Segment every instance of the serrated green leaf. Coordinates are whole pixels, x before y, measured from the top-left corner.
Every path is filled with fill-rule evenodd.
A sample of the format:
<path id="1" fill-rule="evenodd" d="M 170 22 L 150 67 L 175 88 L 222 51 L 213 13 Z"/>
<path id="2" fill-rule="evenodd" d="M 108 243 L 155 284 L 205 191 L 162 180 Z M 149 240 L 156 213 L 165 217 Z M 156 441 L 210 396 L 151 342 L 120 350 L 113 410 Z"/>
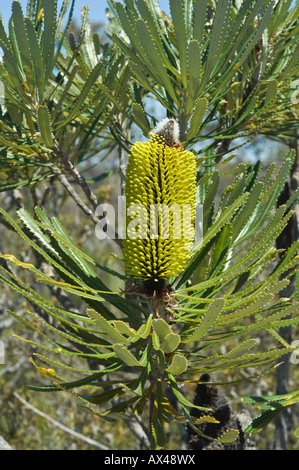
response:
<path id="1" fill-rule="evenodd" d="M 144 52 L 143 60 L 145 60 L 147 67 L 151 70 L 151 74 L 155 76 L 156 80 L 163 85 L 173 100 L 178 104 L 178 100 L 174 90 L 174 87 L 164 66 L 163 58 L 160 55 L 157 47 L 155 43 L 148 30 L 146 23 L 141 19 L 136 20 L 136 28 L 142 48 Z"/>
<path id="2" fill-rule="evenodd" d="M 50 337 L 43 333 L 40 328 L 36 328 L 32 323 L 26 321 L 22 318 L 10 310 L 8 313 L 28 327 L 32 329 L 40 335 L 49 343 L 53 345 L 52 348 L 40 343 L 23 338 L 17 335 L 13 335 L 17 338 L 31 345 L 35 348 L 39 349 L 43 349 L 51 353 L 61 354 L 71 356 L 94 360 L 101 359 L 101 354 L 96 352 L 86 353 L 82 353 L 78 351 L 67 348 L 62 347 L 61 345 L 57 346 L 57 342 L 53 341 Z M 99 346 L 98 344 L 94 345 L 90 344 L 87 345 L 85 341 L 78 340 L 78 338 L 71 335 L 66 334 L 53 326 L 49 327 L 45 321 L 42 321 L 43 325 L 47 327 L 58 335 L 63 337 L 72 342 L 76 342 L 85 346 L 88 346 L 91 351 L 93 351 L 92 346 Z M 39 321 L 39 317 L 35 316 L 32 312 L 28 312 L 34 317 L 35 322 Z M 48 313 L 52 313 L 50 310 L 45 308 L 44 310 Z M 104 359 L 108 358 L 107 354 L 103 354 Z M 23 295 L 24 295 L 19 289 L 18 291 Z"/>
<path id="3" fill-rule="evenodd" d="M 139 103 L 133 103 L 132 107 L 134 116 L 134 119 L 136 123 L 142 130 L 145 136 L 149 136 L 148 135 L 150 131 L 150 126 L 147 118 L 143 108 Z"/>
<path id="4" fill-rule="evenodd" d="M 113 347 L 114 351 L 119 358 L 126 364 L 131 367 L 142 367 L 141 364 L 136 358 L 124 345 L 116 343 Z"/>
<path id="5" fill-rule="evenodd" d="M 153 315 L 151 314 L 145 323 L 138 329 L 137 333 L 140 337 L 144 338 L 144 339 L 148 337 L 151 329 L 153 317 Z"/>
<path id="6" fill-rule="evenodd" d="M 243 342 L 237 346 L 227 353 L 225 355 L 226 358 L 230 358 L 241 357 L 243 354 L 249 352 L 247 351 L 251 349 L 257 344 L 257 340 L 255 339 L 250 339 Z"/>
<path id="7" fill-rule="evenodd" d="M 14 26 L 14 31 L 16 36 L 17 44 L 19 51 L 22 63 L 22 67 L 27 76 L 29 80 L 29 87 L 30 85 L 30 78 L 31 62 L 29 52 L 29 42 L 26 33 L 23 13 L 21 5 L 18 1 L 13 1 L 12 6 L 12 18 Z"/>
<path id="8" fill-rule="evenodd" d="M 1 12 L 0 13 L 0 39 L 2 43 L 9 47 L 9 39 L 5 29 L 3 20 Z"/>
<path id="9" fill-rule="evenodd" d="M 54 144 L 51 128 L 50 116 L 48 108 L 45 106 L 39 106 L 38 111 L 38 120 L 39 128 L 43 142 L 46 147 L 50 149 L 53 148 Z"/>
<path id="10" fill-rule="evenodd" d="M 15 60 L 16 66 L 19 72 L 21 77 L 22 77 L 21 82 L 24 77 L 25 73 L 24 71 L 22 58 L 18 43 L 17 34 L 15 30 L 14 20 L 13 15 L 12 15 L 9 20 L 8 24 L 9 36 L 10 44 L 11 46 L 8 51 L 2 46 L 4 53 L 4 59 L 7 52 L 11 52 L 13 57 Z M 10 55 L 9 53 L 8 56 Z"/>
<path id="11" fill-rule="evenodd" d="M 184 356 L 177 354 L 175 354 L 172 359 L 171 365 L 167 367 L 166 372 L 167 372 L 175 376 L 184 373 L 187 369 L 188 364 L 187 360 Z"/>
<path id="12" fill-rule="evenodd" d="M 74 381 L 68 382 L 64 382 L 63 384 L 64 390 L 72 389 L 91 384 L 94 382 L 98 381 L 101 377 L 111 371 L 111 369 L 104 369 L 81 379 Z M 61 391 L 61 387 L 59 387 L 55 385 L 43 386 L 39 386 L 25 385 L 25 388 L 31 390 L 41 392 L 54 392 Z"/>
<path id="13" fill-rule="evenodd" d="M 189 78 L 188 79 L 188 101 L 186 109 L 186 113 L 189 114 L 193 107 L 195 101 L 197 97 L 197 94 L 199 87 L 201 72 L 201 52 L 200 43 L 195 40 L 191 40 L 188 46 L 188 74 Z"/>
<path id="14" fill-rule="evenodd" d="M 257 217 L 255 215 L 258 209 L 257 209 L 264 186 L 262 182 L 257 182 L 252 189 L 248 198 L 242 209 L 239 213 L 234 222 L 233 227 L 233 241 L 240 243 L 246 239 L 247 233 L 251 233 L 252 225 L 250 224 L 254 224 Z M 249 219 L 252 218 L 252 221 Z"/>
<path id="15" fill-rule="evenodd" d="M 96 394 L 90 396 L 86 395 L 81 395 L 74 394 L 77 396 L 87 403 L 97 405 L 99 406 L 110 402 L 114 399 L 124 394 L 125 390 L 121 387 L 116 387 L 116 388 L 106 391 L 102 393 Z M 63 383 L 61 386 L 63 390 Z"/>
<path id="16" fill-rule="evenodd" d="M 187 59 L 188 55 L 187 46 L 187 34 L 186 27 L 187 29 L 186 19 L 186 15 L 185 11 L 186 7 L 186 2 L 181 0 L 174 0 L 169 3 L 169 5 L 176 38 L 180 61 L 181 73 L 181 79 L 183 84 L 186 89 L 187 85 Z"/>
<path id="17" fill-rule="evenodd" d="M 198 41 L 200 43 L 198 44 L 203 44 L 203 39 L 205 27 L 205 24 L 207 20 L 208 6 L 208 0 L 198 0 L 194 2 L 194 7 L 193 5 L 194 11 L 193 34 L 194 39 Z"/>
<path id="18" fill-rule="evenodd" d="M 283 409 L 283 407 L 278 407 L 277 409 L 271 410 L 267 410 L 255 418 L 246 426 L 245 431 L 247 433 L 254 435 L 262 431 L 266 425 L 267 426 Z"/>
<path id="19" fill-rule="evenodd" d="M 14 189 L 18 189 L 26 187 L 24 186 L 29 186 L 44 180 L 52 176 L 53 174 L 52 172 L 48 172 L 40 175 L 34 176 L 30 178 L 25 178 L 21 180 L 14 183 L 8 183 L 0 184 L 0 192 L 7 191 L 11 191 Z M 27 167 L 30 167 L 29 163 Z"/>
<path id="20" fill-rule="evenodd" d="M 166 440 L 163 428 L 163 409 L 164 395 L 163 393 L 161 379 L 158 379 L 156 385 L 156 392 L 154 397 L 153 404 L 151 424 L 151 448 L 156 449 L 164 448 Z"/>
<path id="21" fill-rule="evenodd" d="M 172 330 L 170 326 L 164 319 L 160 318 L 156 319 L 154 319 L 152 325 L 156 333 L 158 334 L 159 338 L 163 339 L 172 332 Z"/>
<path id="22" fill-rule="evenodd" d="M 213 276 L 220 273 L 224 267 L 228 254 L 230 248 L 232 232 L 232 224 L 227 224 L 222 230 L 219 235 L 214 247 L 213 254 L 211 258 L 211 267 L 210 271 Z"/>
<path id="23" fill-rule="evenodd" d="M 278 87 L 277 82 L 276 80 L 269 80 L 267 83 L 266 93 L 265 102 L 265 106 L 267 106 L 270 104 L 272 104 L 276 97 Z"/>
<path id="24" fill-rule="evenodd" d="M 127 323 L 124 322 L 119 320 L 115 320 L 113 323 L 117 330 L 123 335 L 125 335 L 134 338 L 138 338 L 139 336 L 134 328 L 129 327 Z"/>
<path id="25" fill-rule="evenodd" d="M 175 378 L 172 374 L 169 373 L 169 383 L 175 396 L 181 404 L 186 406 L 189 407 L 205 411 L 211 411 L 211 409 L 209 408 L 196 405 L 188 400 L 181 392 L 179 389 L 178 385 Z"/>
<path id="26" fill-rule="evenodd" d="M 35 29 L 33 24 L 29 18 L 25 18 L 25 24 L 26 30 L 28 37 L 28 41 L 33 65 L 35 73 L 36 81 L 38 89 L 38 102 L 42 104 L 44 94 L 45 84 L 45 68 L 38 41 Z"/>
<path id="27" fill-rule="evenodd" d="M 157 417 L 156 417 L 152 420 L 151 433 L 151 449 L 158 450 L 164 448 L 166 441 L 162 423 L 161 421 L 162 420 Z"/>
<path id="28" fill-rule="evenodd" d="M 210 36 L 209 46 L 204 79 L 204 83 L 208 83 L 211 78 L 211 75 L 214 69 L 217 64 L 219 56 L 221 52 L 223 40 L 226 34 L 229 23 L 230 14 L 231 2 L 230 0 L 222 0 L 221 2 L 217 2 L 215 16 L 213 22 L 212 30 Z"/>
<path id="29" fill-rule="evenodd" d="M 50 239 L 49 236 L 44 233 L 43 232 L 39 226 L 34 218 L 23 208 L 22 208 L 18 210 L 18 215 L 23 222 L 26 226 L 33 234 L 36 238 L 42 242 L 43 246 L 44 246 L 51 252 L 57 255 L 58 255 L 57 251 L 53 249 L 53 248 L 50 243 Z"/>
<path id="30" fill-rule="evenodd" d="M 116 318 L 111 313 L 109 309 L 102 304 L 102 301 L 99 297 L 100 303 L 97 301 L 97 297 L 94 293 L 88 294 L 84 290 L 90 291 L 95 289 L 102 292 L 106 291 L 107 295 L 106 300 L 110 302 L 130 317 L 131 313 L 131 308 L 126 305 L 125 299 L 110 293 L 108 289 L 96 274 L 87 277 L 80 267 L 74 262 L 72 257 L 65 255 L 65 252 L 59 250 L 59 246 L 57 243 L 54 250 L 51 244 L 47 244 L 50 240 L 49 236 L 44 234 L 40 229 L 36 222 L 28 213 L 21 209 L 22 219 L 30 230 L 40 239 L 47 250 L 45 251 L 23 232 L 15 221 L 0 207 L 0 211 L 4 216 L 8 222 L 25 241 L 36 251 L 51 265 L 57 270 L 62 278 L 67 280 L 68 284 L 72 280 L 74 284 L 74 288 L 77 290 L 76 295 L 82 296 L 91 307 L 96 308 L 108 318 Z M 60 255 L 65 260 L 67 269 L 59 258 Z M 69 269 L 70 264 L 76 275 Z M 53 253 L 52 256 L 49 256 L 49 250 Z M 44 279 L 45 277 L 41 272 L 41 278 Z M 53 282 L 50 277 L 47 282 Z"/>
<path id="31" fill-rule="evenodd" d="M 273 1 L 271 2 L 261 2 L 263 11 L 261 13 L 260 19 L 261 17 L 261 19 L 258 24 L 258 27 L 254 29 L 254 33 L 255 33 L 251 40 L 248 41 L 248 44 L 244 51 L 242 56 L 239 59 L 240 63 L 242 64 L 254 46 L 262 36 L 268 24 L 271 17 L 272 12 L 274 8 L 275 3 Z"/>
<path id="32" fill-rule="evenodd" d="M 205 416 L 200 416 L 200 417 L 194 420 L 194 424 L 196 425 L 204 423 L 211 423 L 218 424 L 219 422 L 214 416 L 204 415 Z"/>
<path id="33" fill-rule="evenodd" d="M 222 213 L 217 219 L 210 227 L 204 235 L 202 240 L 196 243 L 193 248 L 193 256 L 190 257 L 190 260 L 178 284 L 179 287 L 184 284 L 192 275 L 197 268 L 199 259 L 202 257 L 202 252 L 203 248 L 207 246 L 212 239 L 231 218 L 240 206 L 245 202 L 249 195 L 250 194 L 246 193 L 241 196 L 230 206 L 225 208 Z M 213 281 L 212 279 L 208 281 Z"/>
<path id="34" fill-rule="evenodd" d="M 160 14 L 160 6 L 157 0 L 154 5 L 152 0 L 148 2 L 144 0 L 137 0 L 136 3 L 142 19 L 146 21 L 147 26 L 163 61 L 165 67 L 171 70 L 174 74 L 178 75 L 178 73 L 174 67 L 172 67 L 169 57 L 173 60 L 174 56 L 172 49 L 169 43 L 166 38 L 164 23 L 161 19 Z"/>
<path id="35" fill-rule="evenodd" d="M 55 106 L 55 108 L 52 112 L 53 122 L 54 122 L 61 112 L 61 108 L 63 108 L 64 104 L 66 101 L 70 92 L 70 90 L 74 82 L 76 75 L 78 72 L 79 67 L 75 65 L 71 71 L 68 77 L 68 79 L 63 89 L 59 100 Z"/>
<path id="36" fill-rule="evenodd" d="M 262 199 L 264 203 L 263 211 L 258 220 L 259 227 L 263 224 L 268 216 L 279 196 L 290 173 L 291 168 L 293 163 L 295 154 L 292 148 L 287 154 L 275 178 L 264 193 Z"/>
<path id="37" fill-rule="evenodd" d="M 180 343 L 181 339 L 179 335 L 175 333 L 170 333 L 164 338 L 160 345 L 160 349 L 165 353 L 170 353 L 177 349 L 177 348 Z"/>
<path id="38" fill-rule="evenodd" d="M 3 62 L 4 68 L 6 72 L 4 76 L 4 84 L 8 84 L 6 94 L 8 94 L 8 92 L 11 88 L 12 92 L 17 94 L 18 101 L 23 100 L 25 105 L 27 105 L 29 100 L 24 87 L 24 78 L 15 56 L 11 49 L 6 46 L 5 44 L 0 41 L 0 44 L 4 54 L 3 58 Z M 21 101 L 19 106 L 22 107 L 22 101 Z"/>
<path id="39" fill-rule="evenodd" d="M 142 367 L 147 367 L 150 362 L 150 361 L 151 343 L 149 342 L 146 346 L 140 358 L 139 357 L 139 361 Z"/>
<path id="40" fill-rule="evenodd" d="M 150 91 L 161 103 L 163 103 L 163 99 L 157 91 L 155 87 L 151 85 L 150 81 L 147 75 L 145 74 L 143 69 L 145 68 L 142 63 L 141 61 L 139 64 L 138 58 L 134 57 L 133 59 L 129 61 L 129 66 L 138 83 L 146 89 Z M 128 54 L 132 53 L 129 49 Z M 165 107 L 167 108 L 167 106 L 165 103 Z M 121 48 L 123 49 L 123 45 Z"/>
<path id="41" fill-rule="evenodd" d="M 200 324 L 196 329 L 190 336 L 185 339 L 182 339 L 182 342 L 187 343 L 198 341 L 205 335 L 210 328 L 214 325 L 222 310 L 225 303 L 224 299 L 216 299 L 208 308 L 204 317 Z"/>
<path id="42" fill-rule="evenodd" d="M 158 334 L 157 335 L 156 331 L 154 331 L 152 332 L 152 336 L 151 338 L 153 347 L 157 352 L 160 348 L 160 342 Z"/>
<path id="43" fill-rule="evenodd" d="M 197 135 L 200 130 L 201 125 L 207 111 L 208 102 L 206 98 L 199 98 L 195 104 L 195 106 L 191 117 L 190 128 L 188 134 L 188 140 L 192 139 Z"/>
<path id="44" fill-rule="evenodd" d="M 95 278 L 96 274 L 90 266 L 90 264 L 94 265 L 95 263 L 93 259 L 89 256 L 82 252 L 73 242 L 67 233 L 58 219 L 52 218 L 51 222 L 47 220 L 44 213 L 36 206 L 35 211 L 41 222 L 40 227 L 46 232 L 50 233 L 53 238 L 58 241 L 60 247 L 64 253 L 71 257 L 76 264 L 83 270 L 85 274 L 91 277 Z"/>
<path id="45" fill-rule="evenodd" d="M 281 357 L 289 352 L 291 352 L 289 348 L 283 348 L 281 349 L 273 349 L 264 353 L 246 354 L 238 358 L 228 359 L 219 357 L 211 361 L 211 365 L 209 365 L 207 360 L 204 370 L 207 372 L 215 370 L 234 368 L 257 367 L 274 361 Z M 245 331 L 242 331 L 238 336 L 243 336 Z M 198 370 L 197 368 L 194 369 Z"/>
<path id="46" fill-rule="evenodd" d="M 92 88 L 96 83 L 101 72 L 103 68 L 103 64 L 100 60 L 94 68 L 93 68 L 83 86 L 80 94 L 74 103 L 74 104 L 67 116 L 56 128 L 58 130 L 66 126 L 70 122 L 78 116 L 82 110 L 81 109 L 90 93 Z M 103 83 L 98 82 L 98 86 L 102 89 L 106 89 Z"/>
<path id="47" fill-rule="evenodd" d="M 118 1 L 119 2 L 115 2 L 115 10 L 121 25 L 123 29 L 129 38 L 133 46 L 137 48 L 137 44 L 136 32 L 134 26 L 134 24 L 138 16 L 135 6 L 132 1 L 128 9 L 122 3 Z"/>
<path id="48" fill-rule="evenodd" d="M 293 403 L 299 401 L 299 391 L 297 390 L 286 394 L 277 395 L 257 396 L 252 396 L 242 397 L 242 402 L 249 404 L 254 404 L 262 408 L 264 407 L 264 404 L 269 405 L 275 408 L 277 404 L 281 406 L 288 406 Z"/>
<path id="49" fill-rule="evenodd" d="M 56 37 L 60 37 L 63 42 L 66 33 L 69 29 L 69 26 L 71 22 L 73 14 L 75 4 L 75 0 L 63 0 L 58 16 L 57 22 Z M 71 4 L 68 17 L 66 22 L 64 31 L 61 33 L 65 19 L 65 17 L 69 8 L 70 4 Z"/>
<path id="50" fill-rule="evenodd" d="M 211 177 L 208 181 L 207 188 L 204 195 L 200 201 L 203 205 L 203 233 L 206 233 L 212 222 L 214 208 L 214 204 L 215 198 L 218 190 L 220 179 L 220 173 L 216 170 L 211 174 L 213 175 L 207 174 Z M 203 178 L 206 176 L 204 174 Z M 209 169 L 205 170 L 208 171 Z"/>
<path id="51" fill-rule="evenodd" d="M 131 391 L 140 396 L 143 396 L 145 386 L 148 379 L 149 374 L 151 369 L 151 365 L 148 363 L 141 373 L 137 380 L 130 386 Z"/>
<path id="52" fill-rule="evenodd" d="M 217 440 L 217 441 L 222 443 L 225 444 L 234 442 L 238 437 L 239 433 L 239 431 L 235 429 L 231 429 L 233 430 L 228 430 L 223 433 Z"/>
<path id="53" fill-rule="evenodd" d="M 44 30 L 42 48 L 43 59 L 45 66 L 45 76 L 47 81 L 52 73 L 54 65 L 55 53 L 55 48 L 56 44 L 55 42 L 55 38 L 57 27 L 57 8 L 58 0 L 52 0 L 44 3 Z"/>
<path id="54" fill-rule="evenodd" d="M 95 370 L 80 368 L 76 367 L 68 366 L 62 362 L 63 360 L 61 357 L 61 361 L 57 361 L 45 356 L 38 353 L 34 353 L 34 356 L 38 358 L 45 363 L 54 366 L 55 368 L 62 369 L 70 371 L 80 372 L 83 376 L 83 373 L 89 373 L 96 372 Z M 85 384 L 92 382 L 94 380 L 90 379 L 88 382 L 86 379 L 82 379 L 82 385 Z M 108 358 L 115 357 L 115 353 L 113 352 L 105 355 Z M 78 385 L 78 380 L 77 383 Z"/>
<path id="55" fill-rule="evenodd" d="M 109 337 L 110 341 L 115 342 L 120 342 L 125 343 L 128 341 L 127 340 L 124 336 L 119 333 L 117 329 L 112 326 L 112 324 L 107 321 L 102 315 L 95 311 L 90 309 L 88 309 L 86 313 L 87 313 L 89 317 L 95 320 L 97 325 L 103 333 Z"/>
<path id="56" fill-rule="evenodd" d="M 150 78 L 150 74 L 148 68 L 144 63 L 126 44 L 121 41 L 119 37 L 112 33 L 113 43 L 118 46 L 123 53 L 128 57 L 128 63 L 131 70 L 137 82 L 147 90 L 151 92 L 155 96 L 159 102 L 161 102 L 166 109 L 171 110 L 167 103 L 159 93 L 156 87 L 152 85 Z"/>

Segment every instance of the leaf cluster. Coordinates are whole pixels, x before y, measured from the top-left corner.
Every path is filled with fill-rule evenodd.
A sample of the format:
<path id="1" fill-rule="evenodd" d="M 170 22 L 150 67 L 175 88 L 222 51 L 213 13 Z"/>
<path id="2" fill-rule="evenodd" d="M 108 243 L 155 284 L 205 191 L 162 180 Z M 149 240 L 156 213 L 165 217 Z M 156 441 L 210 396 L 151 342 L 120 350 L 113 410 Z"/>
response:
<path id="1" fill-rule="evenodd" d="M 160 11 L 158 1 L 126 0 L 122 2 L 110 0 L 111 20 L 111 39 L 126 57 L 134 79 L 167 109 L 168 117 L 173 117 L 181 124 L 181 139 L 189 144 L 208 137 L 218 140 L 259 134 L 289 136 L 298 128 L 298 105 L 291 100 L 293 90 L 291 85 L 298 77 L 298 45 L 295 39 L 298 29 L 298 4 L 291 6 L 291 1 L 279 2 L 261 0 L 237 2 L 226 0 L 219 2 L 204 0 L 188 1 L 176 0 L 170 1 L 170 18 Z M 143 103 L 138 101 L 135 106 L 137 122 L 148 131 L 149 125 L 141 115 Z"/>
<path id="2" fill-rule="evenodd" d="M 36 207 L 33 215 L 23 208 L 18 211 L 18 221 L 0 207 L 0 213 L 8 226 L 56 272 L 54 276 L 12 254 L 1 254 L 0 281 L 28 300 L 30 308 L 25 317 L 11 310 L 10 314 L 35 332 L 34 339 L 23 339 L 36 350 L 32 363 L 41 375 L 51 380 L 48 386 L 28 385 L 31 390 L 50 392 L 67 391 L 82 400 L 87 408 L 108 421 L 143 416 L 149 408 L 151 448 L 156 449 L 165 447 L 164 423 L 186 423 L 200 435 L 199 424 L 216 421 L 208 408 L 198 421 L 189 411 L 195 406 L 181 389 L 182 383 L 199 383 L 202 373 L 234 370 L 234 383 L 242 380 L 241 369 L 258 366 L 266 373 L 274 368 L 279 358 L 295 349 L 279 335 L 279 328 L 299 324 L 298 288 L 289 299 L 280 296 L 298 269 L 298 241 L 283 253 L 275 247 L 275 241 L 293 217 L 298 191 L 276 210 L 277 201 L 294 165 L 295 154 L 290 150 L 279 167 L 274 163 L 264 170 L 260 164 L 240 164 L 229 173 L 234 181 L 222 191 L 219 184 L 227 174 L 218 159 L 217 143 L 225 144 L 220 156 L 228 151 L 231 140 L 243 136 L 250 140 L 257 134 L 293 139 L 298 129 L 298 105 L 292 103 L 293 83 L 298 78 L 298 4 L 265 0 L 243 1 L 171 0 L 169 17 L 160 11 L 158 0 L 109 0 L 109 41 L 105 42 L 91 30 L 88 7 L 82 9 L 82 27 L 78 37 L 69 33 L 75 0 L 64 0 L 59 12 L 57 0 L 28 0 L 26 16 L 19 2 L 14 0 L 7 33 L 0 17 L 0 45 L 3 55 L 0 65 L 0 77 L 5 89 L 5 102 L 0 107 L 0 159 L 1 191 L 33 185 L 47 178 L 67 171 L 74 168 L 104 148 L 109 152 L 117 146 L 119 152 L 130 147 L 130 132 L 134 123 L 147 136 L 157 118 L 148 110 L 153 100 L 161 104 L 167 115 L 179 121 L 182 141 L 186 148 L 199 145 L 197 199 L 202 206 L 202 237 L 196 241 L 185 269 L 179 276 L 170 279 L 167 295 L 159 298 L 146 296 L 140 284 L 135 291 L 113 292 L 101 279 L 109 269 L 77 247 L 58 218 L 49 218 L 42 207 Z M 28 270 L 41 285 L 54 287 L 79 300 L 84 307 L 81 313 L 69 309 L 42 295 L 39 289 L 22 281 L 14 270 Z M 250 431 L 258 430 L 289 403 L 288 397 L 275 397 L 275 404 L 266 402 L 266 414 L 251 424 Z M 260 337 L 267 335 L 273 337 L 276 345 L 267 351 Z M 236 437 L 236 430 L 230 430 L 219 440 L 224 443 Z M 129 286 L 132 278 L 109 271 Z M 76 358 L 83 367 L 67 363 L 69 357 Z"/>
<path id="3" fill-rule="evenodd" d="M 256 165 L 241 165 L 237 170 L 233 184 L 225 190 L 216 210 L 211 192 L 216 190 L 216 180 L 221 176 L 218 170 L 213 174 L 213 184 L 209 185 L 204 207 L 209 222 L 202 240 L 196 246 L 184 273 L 173 281 L 173 291 L 168 299 L 154 301 L 137 292 L 134 299 L 110 290 L 103 282 L 95 260 L 83 253 L 70 238 L 57 218 L 48 219 L 42 209 L 36 208 L 36 220 L 23 208 L 17 213 L 31 237 L 1 208 L 1 213 L 18 234 L 54 268 L 60 278 L 53 278 L 30 264 L 22 262 L 10 254 L 0 256 L 8 263 L 32 272 L 38 282 L 57 287 L 77 297 L 86 304 L 85 314 L 81 314 L 59 307 L 39 294 L 35 289 L 21 282 L 11 270 L 2 268 L 1 280 L 55 320 L 52 325 L 30 310 L 31 321 L 13 312 L 10 313 L 42 337 L 49 345 L 40 344 L 34 340 L 25 340 L 33 346 L 44 350 L 45 354 L 36 353 L 33 363 L 41 374 L 50 378 L 53 385 L 42 387 L 30 385 L 31 390 L 52 391 L 66 390 L 83 400 L 86 405 L 105 407 L 106 411 L 93 411 L 108 420 L 142 415 L 147 404 L 151 402 L 152 448 L 164 447 L 163 422 L 186 422 L 199 433 L 196 421 L 190 414 L 189 408 L 192 404 L 180 389 L 180 383 L 197 382 L 202 373 L 234 369 L 235 371 L 257 366 L 271 369 L 280 356 L 295 350 L 278 335 L 278 328 L 298 322 L 298 300 L 277 297 L 289 282 L 290 277 L 298 267 L 297 243 L 282 255 L 273 246 L 273 242 L 291 217 L 293 200 L 276 211 L 272 211 L 293 161 L 291 152 L 273 177 L 274 164 L 262 178 Z M 63 357 L 73 356 L 98 365 L 94 369 L 69 367 Z M 278 344 L 269 350 L 262 350 L 258 335 L 266 333 L 272 335 Z M 169 387 L 180 406 L 180 412 L 170 403 L 167 392 Z M 227 352 L 221 353 L 219 346 L 227 343 Z M 206 420 L 213 420 L 207 408 L 205 412 Z"/>
<path id="4" fill-rule="evenodd" d="M 53 175 L 53 168 L 58 167 L 64 171 L 64 154 L 71 163 L 81 162 L 93 156 L 102 146 L 112 148 L 115 144 L 111 137 L 101 142 L 98 136 L 102 132 L 102 138 L 107 137 L 109 126 L 114 126 L 115 116 L 127 108 L 128 100 L 127 89 L 128 71 L 124 61 L 107 42 L 101 41 L 99 35 L 91 30 L 88 7 L 83 8 L 81 32 L 78 39 L 69 30 L 73 15 L 75 0 L 64 0 L 58 12 L 58 0 L 44 1 L 28 1 L 26 17 L 19 2 L 13 1 L 12 12 L 7 33 L 0 17 L 0 47 L 3 52 L 3 59 L 0 64 L 0 79 L 4 87 L 4 103 L 1 107 L 0 150 L 1 178 L 1 191 L 35 184 Z"/>

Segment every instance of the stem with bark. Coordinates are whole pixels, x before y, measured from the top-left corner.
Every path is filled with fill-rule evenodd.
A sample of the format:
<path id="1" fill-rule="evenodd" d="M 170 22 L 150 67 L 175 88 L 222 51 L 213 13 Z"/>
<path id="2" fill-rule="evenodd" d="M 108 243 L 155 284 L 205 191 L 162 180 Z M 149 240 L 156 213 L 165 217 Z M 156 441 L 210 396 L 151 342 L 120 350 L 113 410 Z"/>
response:
<path id="1" fill-rule="evenodd" d="M 296 138 L 288 143 L 290 148 L 295 149 L 296 154 L 290 177 L 281 194 L 278 205 L 284 204 L 299 187 L 299 142 Z M 292 423 L 289 408 L 280 413 L 277 417 L 275 423 L 274 449 L 279 450 L 287 450 L 287 444 L 289 429 Z M 296 204 L 294 214 L 277 241 L 277 248 L 287 250 L 293 243 L 299 239 L 299 231 L 298 227 L 299 221 L 299 204 Z M 277 369 L 277 379 L 276 394 L 280 395 L 288 393 L 289 381 L 290 355 L 283 356 L 283 363 Z M 295 276 L 291 276 L 289 285 L 280 293 L 280 297 L 290 297 L 295 289 Z M 287 326 L 279 330 L 280 335 L 289 345 L 292 340 L 292 326 Z"/>

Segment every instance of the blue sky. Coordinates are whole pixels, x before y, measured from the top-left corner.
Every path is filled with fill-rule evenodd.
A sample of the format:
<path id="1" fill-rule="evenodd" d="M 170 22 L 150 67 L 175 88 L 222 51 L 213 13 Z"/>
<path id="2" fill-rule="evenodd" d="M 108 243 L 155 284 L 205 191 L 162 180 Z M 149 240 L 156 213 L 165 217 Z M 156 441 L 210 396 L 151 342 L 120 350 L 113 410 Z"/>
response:
<path id="1" fill-rule="evenodd" d="M 106 0 L 76 0 L 75 7 L 75 11 L 74 15 L 78 22 L 80 21 L 80 13 L 82 6 L 86 5 L 90 5 L 90 15 L 91 21 L 98 22 L 105 22 L 105 10 L 108 6 Z M 11 13 L 11 6 L 13 0 L 1 0 L 0 5 L 0 10 L 4 20 L 6 26 Z M 159 0 L 160 7 L 167 13 L 169 13 L 169 0 Z M 26 11 L 27 0 L 19 0 L 22 6 L 24 11 Z M 293 4 L 297 2 L 294 0 Z M 60 0 L 59 5 L 61 4 L 61 0 Z"/>
<path id="2" fill-rule="evenodd" d="M 80 13 L 82 6 L 89 5 L 90 7 L 90 15 L 91 21 L 98 22 L 105 22 L 105 10 L 108 6 L 106 0 L 76 0 L 75 5 L 75 10 L 74 17 L 80 21 Z M 2 0 L 0 3 L 0 10 L 6 26 L 11 13 L 12 0 Z M 169 12 L 168 4 L 168 0 L 160 0 L 160 6 L 164 11 Z M 27 0 L 19 0 L 23 8 L 24 13 L 26 10 Z"/>

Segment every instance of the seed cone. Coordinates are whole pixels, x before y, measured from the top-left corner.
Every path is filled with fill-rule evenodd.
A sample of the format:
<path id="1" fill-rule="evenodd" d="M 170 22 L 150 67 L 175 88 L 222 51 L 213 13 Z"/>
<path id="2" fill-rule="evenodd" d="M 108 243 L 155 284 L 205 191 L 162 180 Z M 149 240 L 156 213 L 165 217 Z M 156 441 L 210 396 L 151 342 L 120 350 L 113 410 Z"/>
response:
<path id="1" fill-rule="evenodd" d="M 159 284 L 164 279 L 177 275 L 184 269 L 194 237 L 195 210 L 196 196 L 196 157 L 192 152 L 183 150 L 181 146 L 172 146 L 163 136 L 156 134 L 150 134 L 150 140 L 146 142 L 138 142 L 132 146 L 129 158 L 126 181 L 126 199 L 127 233 L 123 245 L 125 263 L 127 274 L 145 281 Z"/>

